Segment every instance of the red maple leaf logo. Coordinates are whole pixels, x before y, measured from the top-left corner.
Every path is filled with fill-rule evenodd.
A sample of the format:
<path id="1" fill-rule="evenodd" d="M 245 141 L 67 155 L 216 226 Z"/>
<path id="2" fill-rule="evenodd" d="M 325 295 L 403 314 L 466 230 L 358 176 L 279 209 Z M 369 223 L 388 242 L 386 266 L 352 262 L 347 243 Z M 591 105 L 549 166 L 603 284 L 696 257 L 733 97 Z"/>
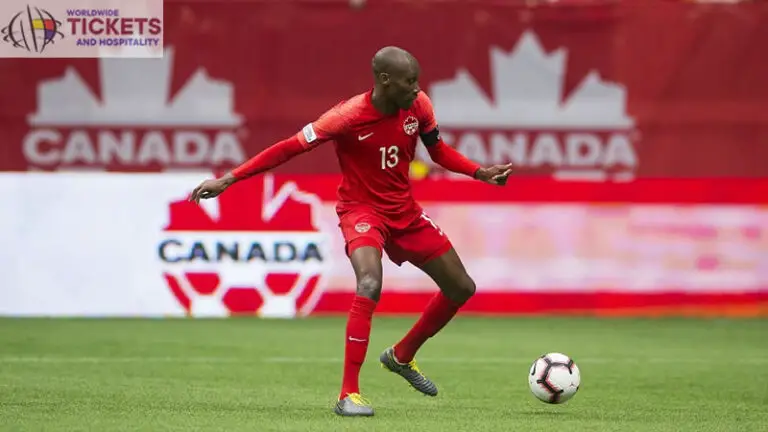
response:
<path id="1" fill-rule="evenodd" d="M 300 191 L 294 182 L 285 183 L 275 194 L 274 189 L 274 180 L 272 176 L 263 176 L 263 185 L 257 180 L 236 183 L 218 198 L 220 216 L 212 217 L 203 207 L 184 199 L 170 204 L 170 220 L 164 231 L 317 231 L 313 212 L 320 201 L 316 195 Z"/>
<path id="2" fill-rule="evenodd" d="M 290 316 L 309 313 L 321 293 L 321 281 L 326 259 L 325 236 L 320 230 L 318 222 L 321 201 L 316 195 L 304 192 L 293 182 L 283 183 L 277 191 L 273 176 L 263 176 L 261 180 L 256 179 L 235 184 L 216 199 L 214 212 L 185 199 L 170 203 L 169 223 L 164 229 L 166 237 L 158 249 L 160 258 L 165 264 L 164 277 L 169 288 L 186 313 L 193 316 L 208 315 L 222 316 L 235 315 Z"/>

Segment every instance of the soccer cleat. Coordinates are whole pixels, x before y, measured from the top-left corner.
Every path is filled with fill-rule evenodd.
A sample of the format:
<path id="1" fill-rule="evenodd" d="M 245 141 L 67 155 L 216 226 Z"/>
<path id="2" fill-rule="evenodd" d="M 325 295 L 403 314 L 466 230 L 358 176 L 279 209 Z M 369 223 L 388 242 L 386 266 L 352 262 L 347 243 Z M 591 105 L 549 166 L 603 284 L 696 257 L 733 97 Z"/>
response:
<path id="1" fill-rule="evenodd" d="M 405 364 L 397 362 L 394 356 L 394 350 L 391 346 L 380 355 L 380 360 L 382 367 L 403 377 L 413 388 L 422 393 L 429 396 L 436 396 L 438 392 L 436 385 L 422 373 L 416 364 L 415 359 Z"/>
<path id="2" fill-rule="evenodd" d="M 334 409 L 335 413 L 341 416 L 355 417 L 356 416 L 374 416 L 374 411 L 370 403 L 358 393 L 350 393 L 344 398 L 338 401 Z"/>

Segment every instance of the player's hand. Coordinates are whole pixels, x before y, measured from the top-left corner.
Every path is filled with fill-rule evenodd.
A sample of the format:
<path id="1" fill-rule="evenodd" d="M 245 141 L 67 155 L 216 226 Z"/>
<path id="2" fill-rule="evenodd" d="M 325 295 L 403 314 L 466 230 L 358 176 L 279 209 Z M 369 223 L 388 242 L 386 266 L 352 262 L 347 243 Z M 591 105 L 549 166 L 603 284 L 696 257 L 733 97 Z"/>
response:
<path id="1" fill-rule="evenodd" d="M 495 185 L 505 185 L 509 176 L 512 172 L 512 164 L 507 164 L 505 165 L 497 165 L 485 168 L 481 168 L 476 172 L 475 177 L 477 179 L 484 182 Z"/>
<path id="2" fill-rule="evenodd" d="M 213 198 L 219 195 L 234 182 L 234 178 L 230 173 L 225 176 L 217 179 L 208 179 L 204 181 L 192 191 L 192 192 L 188 200 L 197 203 L 202 199 L 208 199 Z"/>

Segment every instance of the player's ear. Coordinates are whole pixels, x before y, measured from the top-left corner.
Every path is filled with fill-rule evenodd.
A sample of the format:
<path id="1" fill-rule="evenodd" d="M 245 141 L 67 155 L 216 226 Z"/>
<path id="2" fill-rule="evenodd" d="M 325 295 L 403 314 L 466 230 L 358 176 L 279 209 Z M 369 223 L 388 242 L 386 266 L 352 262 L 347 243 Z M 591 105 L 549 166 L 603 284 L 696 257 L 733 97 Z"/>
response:
<path id="1" fill-rule="evenodd" d="M 389 84 L 390 80 L 390 75 L 387 73 L 383 72 L 379 74 L 379 79 L 382 84 Z"/>

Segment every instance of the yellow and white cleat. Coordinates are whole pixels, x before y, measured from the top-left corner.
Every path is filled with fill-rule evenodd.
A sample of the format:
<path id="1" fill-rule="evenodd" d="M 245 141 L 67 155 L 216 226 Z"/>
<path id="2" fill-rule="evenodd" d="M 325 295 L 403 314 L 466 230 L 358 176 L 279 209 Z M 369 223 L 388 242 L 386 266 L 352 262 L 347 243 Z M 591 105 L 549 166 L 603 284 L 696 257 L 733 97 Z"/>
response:
<path id="1" fill-rule="evenodd" d="M 335 413 L 341 416 L 347 416 L 351 417 L 362 416 L 374 416 L 374 411 L 370 402 L 364 398 L 358 393 L 350 393 L 344 398 L 338 401 L 334 409 Z"/>

